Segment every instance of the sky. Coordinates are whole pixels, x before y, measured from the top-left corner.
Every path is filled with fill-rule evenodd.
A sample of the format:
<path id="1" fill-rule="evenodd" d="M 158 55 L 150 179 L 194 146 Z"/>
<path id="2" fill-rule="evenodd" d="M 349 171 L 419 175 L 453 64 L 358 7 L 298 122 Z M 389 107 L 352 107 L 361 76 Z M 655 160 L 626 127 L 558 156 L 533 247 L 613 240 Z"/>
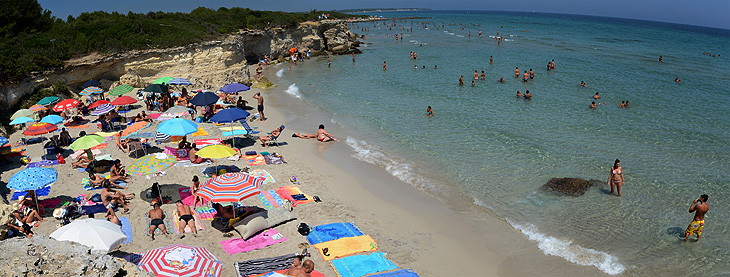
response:
<path id="1" fill-rule="evenodd" d="M 124 14 L 130 11 L 137 13 L 146 13 L 152 11 L 179 12 L 188 12 L 200 6 L 216 9 L 220 7 L 241 7 L 259 10 L 273 10 L 295 12 L 299 11 L 374 8 L 424 8 L 438 10 L 473 10 L 518 11 L 588 15 L 637 19 L 730 29 L 730 0 L 553 0 L 532 0 L 510 1 L 486 0 L 375 0 L 363 1 L 317 0 L 299 1 L 289 0 L 245 1 L 241 0 L 128 0 L 122 1 L 100 0 L 38 0 L 43 8 L 51 11 L 54 16 L 65 20 L 69 14 L 77 17 L 80 13 L 101 10 L 109 12 L 117 11 Z"/>

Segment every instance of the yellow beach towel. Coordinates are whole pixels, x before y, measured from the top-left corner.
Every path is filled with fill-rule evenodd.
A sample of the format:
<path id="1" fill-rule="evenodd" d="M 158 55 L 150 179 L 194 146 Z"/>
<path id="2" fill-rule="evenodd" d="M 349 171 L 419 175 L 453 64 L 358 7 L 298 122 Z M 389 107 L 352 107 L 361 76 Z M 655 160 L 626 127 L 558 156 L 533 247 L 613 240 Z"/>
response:
<path id="1" fill-rule="evenodd" d="M 218 128 L 222 131 L 226 132 L 230 132 L 236 130 L 244 130 L 246 129 L 242 126 L 232 126 L 228 127 L 224 127 Z"/>
<path id="2" fill-rule="evenodd" d="M 175 234 L 179 234 L 179 217 L 177 213 L 177 210 L 174 210 L 170 212 L 173 220 L 172 221 Z M 196 228 L 198 230 L 203 230 L 202 220 L 200 218 L 198 213 L 194 210 L 192 210 Z M 185 233 L 192 233 L 192 231 L 189 226 L 186 226 L 184 230 Z"/>
<path id="3" fill-rule="evenodd" d="M 192 136 L 206 136 L 210 135 L 201 127 L 198 127 L 197 131 L 195 133 L 189 134 Z"/>
<path id="4" fill-rule="evenodd" d="M 95 132 L 94 134 L 104 137 L 110 137 L 115 135 L 119 132 Z"/>
<path id="5" fill-rule="evenodd" d="M 362 235 L 364 236 L 351 237 L 347 237 L 321 243 L 314 245 L 322 256 L 325 261 L 329 261 L 338 258 L 362 252 L 373 251 L 377 251 L 377 245 L 370 235 Z"/>

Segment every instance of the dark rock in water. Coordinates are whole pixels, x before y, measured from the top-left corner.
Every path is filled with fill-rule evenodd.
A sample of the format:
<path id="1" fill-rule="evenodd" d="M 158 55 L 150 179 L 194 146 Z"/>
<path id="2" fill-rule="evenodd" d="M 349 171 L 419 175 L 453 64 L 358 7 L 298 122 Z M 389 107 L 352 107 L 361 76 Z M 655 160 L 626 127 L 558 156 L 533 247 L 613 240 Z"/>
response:
<path id="1" fill-rule="evenodd" d="M 550 191 L 558 194 L 565 195 L 579 196 L 584 194 L 587 189 L 592 186 L 601 184 L 600 180 L 588 180 L 577 178 L 551 178 L 542 188 L 547 191 Z"/>

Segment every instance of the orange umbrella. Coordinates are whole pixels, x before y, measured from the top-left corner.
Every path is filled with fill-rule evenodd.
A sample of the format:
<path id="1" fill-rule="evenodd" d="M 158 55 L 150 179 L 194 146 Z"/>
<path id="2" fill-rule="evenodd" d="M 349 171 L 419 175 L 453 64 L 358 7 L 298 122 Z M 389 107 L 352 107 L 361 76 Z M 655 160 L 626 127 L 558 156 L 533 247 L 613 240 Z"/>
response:
<path id="1" fill-rule="evenodd" d="M 34 105 L 29 108 L 32 111 L 36 111 L 44 110 L 48 109 L 44 106 L 40 105 L 35 104 L 37 105 Z"/>
<path id="2" fill-rule="evenodd" d="M 293 53 L 298 51 L 298 49 L 296 48 L 290 48 L 289 50 L 290 54 L 294 54 Z"/>
<path id="3" fill-rule="evenodd" d="M 151 123 L 146 121 L 141 121 L 133 124 L 127 127 L 122 133 L 122 137 L 126 137 L 132 135 L 145 128 L 151 125 Z"/>
<path id="4" fill-rule="evenodd" d="M 52 132 L 58 129 L 57 125 L 52 124 L 48 123 L 35 123 L 27 128 L 24 132 L 23 134 L 29 136 L 33 136 L 40 135 Z"/>

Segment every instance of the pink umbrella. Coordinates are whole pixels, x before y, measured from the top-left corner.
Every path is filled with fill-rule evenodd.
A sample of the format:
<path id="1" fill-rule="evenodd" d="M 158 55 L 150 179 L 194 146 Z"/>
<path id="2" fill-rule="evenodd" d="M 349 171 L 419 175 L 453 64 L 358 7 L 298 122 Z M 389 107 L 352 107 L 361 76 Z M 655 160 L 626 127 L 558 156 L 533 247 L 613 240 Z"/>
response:
<path id="1" fill-rule="evenodd" d="M 220 276 L 222 265 L 212 253 L 205 248 L 175 244 L 170 246 L 155 249 L 145 252 L 138 266 L 144 270 L 153 273 L 157 276 Z"/>

